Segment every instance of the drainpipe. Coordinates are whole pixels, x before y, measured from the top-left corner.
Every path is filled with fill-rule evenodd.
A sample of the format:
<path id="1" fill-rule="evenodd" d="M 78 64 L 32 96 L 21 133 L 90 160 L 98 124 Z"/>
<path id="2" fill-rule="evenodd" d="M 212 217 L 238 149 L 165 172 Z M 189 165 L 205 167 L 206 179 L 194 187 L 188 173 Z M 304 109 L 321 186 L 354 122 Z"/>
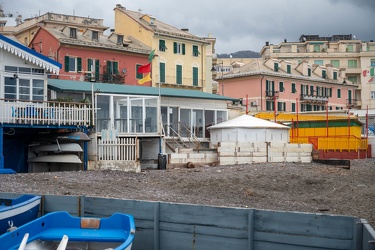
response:
<path id="1" fill-rule="evenodd" d="M 261 112 L 263 109 L 263 96 L 262 95 L 263 91 L 263 87 L 262 89 L 263 83 L 262 82 L 264 78 L 264 75 L 263 75 L 260 82 L 261 84 L 261 91 L 260 98 L 261 106 L 260 104 L 261 108 Z"/>

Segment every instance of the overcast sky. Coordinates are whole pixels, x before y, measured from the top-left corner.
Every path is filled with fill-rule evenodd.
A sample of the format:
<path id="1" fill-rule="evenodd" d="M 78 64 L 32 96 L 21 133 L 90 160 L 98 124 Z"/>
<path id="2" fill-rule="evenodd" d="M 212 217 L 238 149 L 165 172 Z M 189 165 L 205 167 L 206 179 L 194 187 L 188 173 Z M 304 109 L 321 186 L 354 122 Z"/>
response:
<path id="1" fill-rule="evenodd" d="M 220 54 L 248 50 L 259 52 L 267 40 L 272 44 L 278 44 L 285 39 L 289 41 L 298 41 L 301 34 L 313 34 L 323 36 L 329 36 L 337 34 L 352 34 L 362 41 L 375 40 L 375 28 L 374 24 L 375 10 L 375 0 L 257 0 L 230 1 L 218 0 L 191 0 L 187 1 L 173 0 L 138 0 L 134 1 L 108 0 L 38 0 L 34 1 L 26 0 L 2 0 L 1 2 L 5 13 L 21 14 L 25 18 L 49 12 L 105 19 L 103 23 L 113 29 L 114 17 L 114 9 L 116 4 L 120 4 L 130 10 L 136 11 L 140 9 L 143 14 L 151 14 L 157 19 L 178 28 L 188 28 L 191 33 L 197 36 L 206 37 L 210 34 L 216 38 L 216 53 Z"/>

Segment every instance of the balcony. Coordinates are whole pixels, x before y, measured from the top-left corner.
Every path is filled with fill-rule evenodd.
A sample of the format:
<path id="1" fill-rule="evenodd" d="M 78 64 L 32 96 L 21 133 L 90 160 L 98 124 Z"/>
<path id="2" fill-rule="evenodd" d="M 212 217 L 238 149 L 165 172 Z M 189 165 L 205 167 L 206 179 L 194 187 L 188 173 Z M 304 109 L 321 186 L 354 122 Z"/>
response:
<path id="1" fill-rule="evenodd" d="M 300 99 L 301 102 L 310 103 L 324 103 L 328 102 L 328 97 L 324 96 L 311 95 L 301 94 Z"/>
<path id="2" fill-rule="evenodd" d="M 346 107 L 349 108 L 356 108 L 361 107 L 362 103 L 362 101 L 355 99 L 346 99 Z"/>
<path id="3" fill-rule="evenodd" d="M 266 98 L 268 99 L 272 99 L 276 98 L 276 100 L 279 96 L 279 91 L 270 90 L 266 90 Z"/>
<path id="4" fill-rule="evenodd" d="M 58 126 L 86 126 L 91 125 L 91 117 L 92 111 L 91 104 L 84 103 L 62 102 L 40 101 L 25 101 L 5 99 L 0 99 L 0 108 L 2 111 L 0 117 L 0 123 L 4 124 L 8 124 L 32 126 L 49 126 L 53 125 Z"/>

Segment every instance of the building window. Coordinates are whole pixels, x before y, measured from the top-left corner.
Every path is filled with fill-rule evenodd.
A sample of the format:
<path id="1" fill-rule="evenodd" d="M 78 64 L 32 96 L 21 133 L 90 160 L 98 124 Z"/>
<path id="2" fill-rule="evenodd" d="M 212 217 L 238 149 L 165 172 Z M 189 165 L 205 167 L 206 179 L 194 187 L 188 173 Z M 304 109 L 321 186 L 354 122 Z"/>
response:
<path id="1" fill-rule="evenodd" d="M 82 70 L 82 59 L 78 57 L 75 57 L 65 56 L 65 60 L 64 62 L 65 68 L 65 72 L 81 72 Z"/>
<path id="2" fill-rule="evenodd" d="M 357 68 L 357 60 L 348 60 L 348 68 Z"/>
<path id="3" fill-rule="evenodd" d="M 122 35 L 117 35 L 117 43 L 118 45 L 122 45 L 124 41 L 124 36 Z"/>
<path id="4" fill-rule="evenodd" d="M 193 86 L 198 86 L 198 69 L 197 67 L 193 67 Z"/>
<path id="5" fill-rule="evenodd" d="M 198 50 L 198 46 L 197 45 L 193 45 L 192 50 L 193 48 L 193 55 L 194 57 L 198 57 L 200 53 Z"/>
<path id="6" fill-rule="evenodd" d="M 308 75 L 310 78 L 311 74 L 311 68 L 308 68 Z"/>
<path id="7" fill-rule="evenodd" d="M 70 28 L 70 38 L 77 38 L 77 29 L 75 28 Z"/>
<path id="8" fill-rule="evenodd" d="M 266 110 L 269 111 L 273 111 L 274 109 L 274 102 L 272 101 L 266 101 Z"/>
<path id="9" fill-rule="evenodd" d="M 4 98 L 8 99 L 29 100 L 44 100 L 44 81 L 40 79 L 27 79 L 8 77 L 4 77 Z"/>
<path id="10" fill-rule="evenodd" d="M 323 65 L 323 60 L 314 60 L 314 64 L 319 65 Z"/>
<path id="11" fill-rule="evenodd" d="M 340 60 L 331 60 L 331 63 L 334 68 L 340 68 Z"/>
<path id="12" fill-rule="evenodd" d="M 174 42 L 174 54 L 180 54 L 185 55 L 185 44 L 181 43 Z"/>
<path id="13" fill-rule="evenodd" d="M 160 81 L 161 83 L 165 83 L 165 63 L 160 63 Z"/>
<path id="14" fill-rule="evenodd" d="M 327 70 L 322 70 L 322 78 L 327 78 L 326 71 Z"/>
<path id="15" fill-rule="evenodd" d="M 291 65 L 287 65 L 287 73 L 290 74 L 291 74 Z"/>
<path id="16" fill-rule="evenodd" d="M 278 72 L 279 67 L 278 63 L 274 63 L 274 71 L 277 72 Z"/>
<path id="17" fill-rule="evenodd" d="M 283 82 L 279 82 L 279 92 L 284 92 L 285 88 L 284 90 L 284 83 Z"/>
<path id="18" fill-rule="evenodd" d="M 313 53 L 314 52 L 320 52 L 320 45 L 314 45 Z"/>
<path id="19" fill-rule="evenodd" d="M 159 51 L 165 52 L 167 48 L 165 44 L 165 40 L 159 40 Z"/>
<path id="20" fill-rule="evenodd" d="M 371 59 L 370 64 L 371 67 L 375 67 L 375 59 Z"/>
<path id="21" fill-rule="evenodd" d="M 341 98 L 341 89 L 337 89 L 337 98 Z"/>
<path id="22" fill-rule="evenodd" d="M 107 61 L 107 74 L 111 74 L 111 75 L 115 74 L 119 74 L 118 67 L 118 62 L 114 61 Z"/>
<path id="23" fill-rule="evenodd" d="M 100 69 L 99 60 L 91 59 L 89 58 L 87 61 L 87 71 L 92 72 L 92 73 L 88 73 L 87 75 L 90 79 L 91 81 L 93 80 L 98 81 L 99 79 L 99 71 Z M 94 73 L 94 75 L 92 74 L 93 73 Z"/>
<path id="24" fill-rule="evenodd" d="M 138 71 L 139 67 L 143 66 L 139 64 L 136 64 L 136 79 L 142 79 L 143 77 L 143 73 L 138 73 Z"/>
<path id="25" fill-rule="evenodd" d="M 99 41 L 99 35 L 98 31 L 92 31 L 92 40 L 95 41 Z"/>
<path id="26" fill-rule="evenodd" d="M 375 91 L 371 91 L 371 99 L 375 99 Z"/>
<path id="27" fill-rule="evenodd" d="M 346 52 L 353 52 L 353 45 L 347 45 L 346 50 Z"/>
<path id="28" fill-rule="evenodd" d="M 292 83 L 292 88 L 291 89 L 292 93 L 296 93 L 297 92 L 296 88 L 296 84 L 294 83 Z"/>
<path id="29" fill-rule="evenodd" d="M 349 81 L 354 82 L 352 83 L 357 83 L 358 81 L 357 80 L 357 76 L 353 75 L 348 75 L 347 77 Z"/>
<path id="30" fill-rule="evenodd" d="M 336 80 L 337 80 L 338 74 L 339 73 L 334 71 L 333 74 L 333 79 Z"/>
<path id="31" fill-rule="evenodd" d="M 176 65 L 176 83 L 178 84 L 182 84 L 182 65 Z"/>
<path id="32" fill-rule="evenodd" d="M 292 103 L 292 112 L 296 112 L 296 104 L 294 103 Z"/>
<path id="33" fill-rule="evenodd" d="M 277 105 L 277 110 L 280 111 L 285 111 L 286 107 L 286 103 L 284 102 L 278 102 Z"/>

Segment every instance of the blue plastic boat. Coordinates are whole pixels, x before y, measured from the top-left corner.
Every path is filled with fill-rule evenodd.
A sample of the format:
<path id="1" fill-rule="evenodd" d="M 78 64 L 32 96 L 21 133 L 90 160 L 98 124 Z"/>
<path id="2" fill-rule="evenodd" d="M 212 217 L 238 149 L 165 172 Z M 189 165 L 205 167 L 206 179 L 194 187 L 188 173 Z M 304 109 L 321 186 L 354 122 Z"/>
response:
<path id="1" fill-rule="evenodd" d="M 41 196 L 29 195 L 23 195 L 17 198 L 0 198 L 0 235 L 4 233 L 11 227 L 18 227 L 33 220 L 37 218 L 40 204 L 41 200 Z"/>
<path id="2" fill-rule="evenodd" d="M 24 250 L 33 249 L 54 249 L 63 250 L 67 249 L 71 250 L 78 249 L 103 250 L 103 249 L 126 250 L 130 250 L 133 242 L 135 231 L 134 219 L 132 215 L 117 213 L 108 218 L 72 217 L 68 212 L 52 212 L 20 227 L 13 231 L 4 234 L 0 236 L 0 243 L 1 249 L 7 250 L 20 249 Z"/>

